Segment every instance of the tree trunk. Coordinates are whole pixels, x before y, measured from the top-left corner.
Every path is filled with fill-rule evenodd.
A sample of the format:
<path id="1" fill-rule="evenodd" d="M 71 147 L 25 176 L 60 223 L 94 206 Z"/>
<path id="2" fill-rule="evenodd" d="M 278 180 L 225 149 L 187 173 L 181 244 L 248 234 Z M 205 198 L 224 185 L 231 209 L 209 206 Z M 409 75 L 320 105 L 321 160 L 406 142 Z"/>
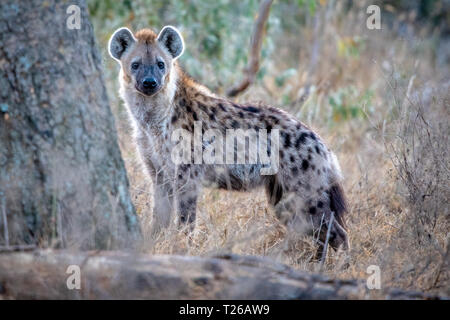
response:
<path id="1" fill-rule="evenodd" d="M 129 247 L 139 235 L 139 225 L 128 191 L 128 181 L 118 145 L 114 122 L 103 82 L 100 56 L 95 44 L 92 26 L 88 19 L 87 7 L 84 1 L 65 2 L 54 0 L 13 1 L 2 0 L 0 4 L 0 245 L 7 246 L 35 245 L 41 247 L 66 247 L 84 249 L 103 249 Z M 68 29 L 66 22 L 71 15 L 66 12 L 68 6 L 74 4 L 81 8 L 81 29 Z"/>
<path id="2" fill-rule="evenodd" d="M 50 251 L 46 250 L 29 253 L 0 253 L 0 299 L 166 299 L 336 299 L 435 299 L 446 298 L 428 294 L 383 288 L 376 290 L 368 290 L 364 280 L 334 280 L 322 275 L 310 274 L 293 269 L 265 258 L 246 256 L 227 255 L 218 257 L 196 257 L 169 255 L 157 256 L 139 255 L 122 252 L 84 252 Z M 77 265 L 80 270 L 70 269 Z"/>

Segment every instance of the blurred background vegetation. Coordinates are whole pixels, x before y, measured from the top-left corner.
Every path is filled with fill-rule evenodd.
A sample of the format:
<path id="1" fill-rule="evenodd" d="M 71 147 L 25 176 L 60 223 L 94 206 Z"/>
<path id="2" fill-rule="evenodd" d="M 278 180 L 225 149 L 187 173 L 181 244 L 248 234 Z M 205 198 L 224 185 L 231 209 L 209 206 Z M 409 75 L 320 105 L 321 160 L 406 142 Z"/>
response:
<path id="1" fill-rule="evenodd" d="M 449 156 L 450 22 L 450 0 L 387 1 L 279 0 L 272 4 L 261 54 L 261 64 L 256 83 L 236 100 L 261 100 L 286 110 L 317 130 L 337 154 L 343 168 L 346 189 L 350 202 L 349 225 L 352 250 L 345 255 L 330 253 L 326 272 L 338 276 L 364 277 L 367 266 L 374 263 L 383 269 L 383 284 L 425 290 L 442 290 L 449 294 L 448 254 L 449 229 Z M 177 26 L 185 38 L 186 50 L 179 62 L 191 76 L 220 95 L 241 78 L 247 62 L 251 34 L 259 4 L 258 0 L 141 0 L 131 1 L 89 0 L 88 4 L 98 43 L 102 53 L 107 86 L 119 133 L 119 140 L 131 183 L 131 191 L 137 210 L 146 224 L 151 223 L 150 182 L 142 176 L 123 105 L 118 98 L 118 64 L 107 55 L 107 40 L 118 27 L 126 26 L 133 30 L 149 27 L 157 32 L 166 24 Z M 207 254 L 225 250 L 237 253 L 271 255 L 301 269 L 314 270 L 317 266 L 309 261 L 315 249 L 309 237 L 292 247 L 286 247 L 283 228 L 267 210 L 264 196 L 261 192 L 251 196 L 226 192 L 210 191 L 205 193 L 199 206 L 200 213 L 195 234 L 187 241 L 184 233 L 169 232 L 159 242 L 148 244 L 145 250 L 152 253 Z M 366 27 L 367 5 L 375 4 L 381 7 L 381 30 L 370 30 Z"/>
<path id="2" fill-rule="evenodd" d="M 431 50 L 436 69 L 448 63 L 449 55 L 448 40 L 443 46 L 440 40 L 449 38 L 450 2 L 445 0 L 395 1 L 357 1 L 309 0 L 278 0 L 272 5 L 261 54 L 261 66 L 257 76 L 257 86 L 270 90 L 270 95 L 278 105 L 292 103 L 301 96 L 300 90 L 308 81 L 317 87 L 317 79 L 310 80 L 316 70 L 308 70 L 312 62 L 325 58 L 336 63 L 333 71 L 343 72 L 346 61 L 357 60 L 368 62 L 360 55 L 369 55 L 375 44 L 369 40 L 376 33 L 383 33 L 390 38 L 398 37 L 404 41 L 409 41 L 410 49 L 416 51 Z M 148 27 L 158 31 L 166 24 L 178 26 L 186 41 L 186 50 L 181 59 L 181 64 L 191 76 L 218 93 L 222 93 L 240 78 L 247 63 L 251 32 L 258 9 L 259 0 L 220 0 L 214 1 L 192 0 L 140 0 L 132 1 L 88 0 L 89 8 L 94 27 L 106 61 L 107 70 L 115 70 L 114 62 L 106 56 L 106 44 L 112 32 L 123 25 L 135 30 Z M 345 87 L 335 89 L 327 100 L 330 107 L 330 119 L 341 120 L 364 115 L 359 109 L 363 103 L 371 107 L 372 88 L 359 92 L 351 81 L 346 81 Z M 369 30 L 365 27 L 366 9 L 369 4 L 378 4 L 382 9 L 382 30 Z"/>

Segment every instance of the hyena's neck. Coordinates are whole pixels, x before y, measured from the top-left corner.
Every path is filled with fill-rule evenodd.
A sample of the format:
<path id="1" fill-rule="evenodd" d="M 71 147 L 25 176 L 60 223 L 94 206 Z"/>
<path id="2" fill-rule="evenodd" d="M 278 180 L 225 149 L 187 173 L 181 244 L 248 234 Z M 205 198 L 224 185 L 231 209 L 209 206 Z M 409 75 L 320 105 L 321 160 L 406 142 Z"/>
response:
<path id="1" fill-rule="evenodd" d="M 169 81 L 163 89 L 159 93 L 154 96 L 150 97 L 145 96 L 139 93 L 127 83 L 124 81 L 121 82 L 120 93 L 125 102 L 133 123 L 138 131 L 143 132 L 152 136 L 162 136 L 168 128 L 168 124 L 174 108 L 174 99 L 177 88 L 178 76 L 175 67 L 170 74 Z"/>
<path id="2" fill-rule="evenodd" d="M 217 99 L 218 97 L 207 88 L 194 80 L 181 69 L 178 69 L 178 79 L 176 91 L 174 96 L 173 105 L 174 107 L 171 116 L 171 124 L 175 122 L 179 125 L 186 122 L 193 122 L 187 120 L 193 120 L 195 121 L 200 120 L 200 112 L 195 113 L 199 108 L 206 112 L 206 110 L 203 110 L 209 104 L 212 99 Z M 177 121 L 179 120 L 186 120 L 184 121 Z"/>

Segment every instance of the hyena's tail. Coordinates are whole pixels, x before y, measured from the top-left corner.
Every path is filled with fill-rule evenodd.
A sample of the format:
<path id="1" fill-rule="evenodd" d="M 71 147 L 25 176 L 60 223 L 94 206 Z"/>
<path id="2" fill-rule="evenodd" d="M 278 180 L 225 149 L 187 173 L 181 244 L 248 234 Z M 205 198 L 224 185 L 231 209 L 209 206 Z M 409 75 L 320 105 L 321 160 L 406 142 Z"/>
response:
<path id="1" fill-rule="evenodd" d="M 331 153 L 332 169 L 332 175 L 330 178 L 330 187 L 328 191 L 331 211 L 333 211 L 336 219 L 339 224 L 345 229 L 347 229 L 344 215 L 348 211 L 348 207 L 347 202 L 343 188 L 341 183 L 342 179 L 342 176 L 340 167 L 336 157 L 333 153 Z"/>
<path id="2" fill-rule="evenodd" d="M 334 213 L 336 221 L 345 229 L 347 228 L 344 215 L 348 209 L 346 198 L 341 183 L 335 182 L 328 191 L 330 204 L 330 208 Z"/>

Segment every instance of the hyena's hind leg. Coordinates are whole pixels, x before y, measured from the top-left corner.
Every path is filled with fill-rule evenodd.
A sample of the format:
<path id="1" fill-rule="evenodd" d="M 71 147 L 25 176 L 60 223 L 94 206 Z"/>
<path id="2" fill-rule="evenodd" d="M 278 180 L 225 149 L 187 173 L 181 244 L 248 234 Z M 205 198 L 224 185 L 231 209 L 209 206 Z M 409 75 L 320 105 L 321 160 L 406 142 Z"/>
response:
<path id="1" fill-rule="evenodd" d="M 305 203 L 299 194 L 300 190 L 292 190 L 282 183 L 277 175 L 269 177 L 266 181 L 266 193 L 269 203 L 274 210 L 275 214 L 281 223 L 283 223 L 288 228 L 288 237 L 294 240 L 297 236 L 311 233 L 310 228 L 311 223 L 308 218 L 307 212 L 305 210 Z"/>
<path id="2" fill-rule="evenodd" d="M 297 185 L 295 189 L 282 184 L 276 176 L 272 176 L 267 179 L 266 190 L 269 202 L 273 207 L 278 218 L 283 223 L 288 226 L 288 230 L 296 234 L 312 234 L 317 241 L 319 245 L 316 257 L 320 258 L 323 251 L 327 235 L 329 232 L 328 244 L 335 250 L 342 246 L 344 250 L 349 247 L 347 234 L 343 215 L 346 210 L 346 205 L 344 195 L 341 187 L 337 184 L 333 185 L 326 191 L 317 196 L 311 197 L 308 191 L 300 185 Z M 333 221 L 330 220 L 333 213 Z"/>
<path id="3" fill-rule="evenodd" d="M 283 224 L 287 225 L 292 219 L 298 204 L 296 204 L 292 194 L 288 193 L 285 186 L 281 182 L 277 175 L 267 177 L 266 183 L 266 193 L 269 203 L 273 208 L 277 217 Z"/>

